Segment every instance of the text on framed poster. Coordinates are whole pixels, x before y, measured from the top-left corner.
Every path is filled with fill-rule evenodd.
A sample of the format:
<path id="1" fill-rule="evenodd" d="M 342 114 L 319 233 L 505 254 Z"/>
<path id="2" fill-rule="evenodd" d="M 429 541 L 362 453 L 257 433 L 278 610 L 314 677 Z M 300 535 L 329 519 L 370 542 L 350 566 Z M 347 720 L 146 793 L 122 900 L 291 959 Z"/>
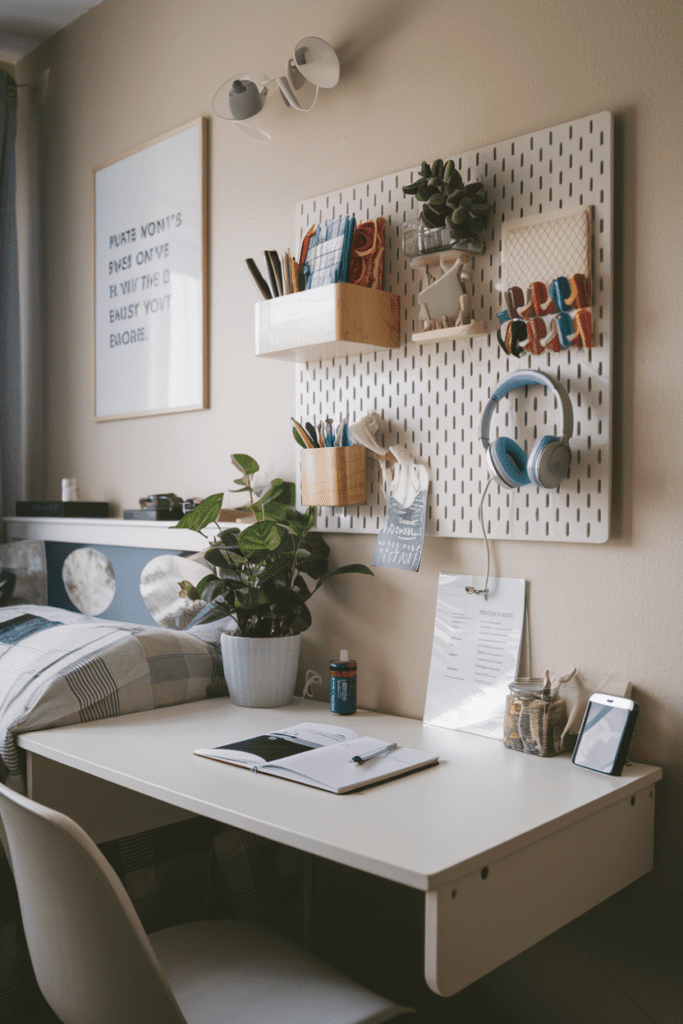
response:
<path id="1" fill-rule="evenodd" d="M 106 420 L 208 408 L 207 331 L 207 296 L 206 121 L 203 117 L 95 169 L 95 420 Z"/>

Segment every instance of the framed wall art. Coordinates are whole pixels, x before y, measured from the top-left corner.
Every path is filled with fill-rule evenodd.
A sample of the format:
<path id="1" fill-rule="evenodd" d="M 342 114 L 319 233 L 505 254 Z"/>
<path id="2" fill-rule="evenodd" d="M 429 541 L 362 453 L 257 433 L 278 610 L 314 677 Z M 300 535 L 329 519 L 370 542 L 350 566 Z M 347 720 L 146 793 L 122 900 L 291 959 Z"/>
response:
<path id="1" fill-rule="evenodd" d="M 95 373 L 94 404 L 95 420 L 102 421 L 208 408 L 208 351 L 207 184 L 206 179 L 207 119 L 197 119 L 94 169 L 95 259 Z"/>

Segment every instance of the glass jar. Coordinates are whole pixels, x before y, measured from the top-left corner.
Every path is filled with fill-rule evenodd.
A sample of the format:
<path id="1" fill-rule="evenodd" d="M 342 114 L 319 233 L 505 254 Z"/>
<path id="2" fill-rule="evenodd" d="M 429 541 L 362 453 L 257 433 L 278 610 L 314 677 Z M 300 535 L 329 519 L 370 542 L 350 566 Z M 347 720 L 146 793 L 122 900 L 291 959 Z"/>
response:
<path id="1" fill-rule="evenodd" d="M 518 679 L 510 685 L 506 701 L 504 725 L 504 746 L 540 756 L 553 756 L 562 752 L 562 734 L 567 722 L 567 709 L 565 700 L 557 694 L 553 695 L 550 688 L 543 679 Z"/>
<path id="2" fill-rule="evenodd" d="M 447 227 L 431 228 L 420 218 L 402 224 L 402 248 L 405 256 L 411 258 L 421 255 L 452 251 L 469 253 L 475 255 L 483 254 L 485 250 L 485 243 L 476 239 L 470 239 L 454 240 Z"/>

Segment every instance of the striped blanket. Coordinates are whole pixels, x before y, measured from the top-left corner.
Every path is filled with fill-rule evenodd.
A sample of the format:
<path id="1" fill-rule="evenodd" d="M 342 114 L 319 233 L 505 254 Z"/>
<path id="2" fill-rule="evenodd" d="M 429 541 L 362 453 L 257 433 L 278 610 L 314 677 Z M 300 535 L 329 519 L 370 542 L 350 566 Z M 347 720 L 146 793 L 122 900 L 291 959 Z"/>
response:
<path id="1" fill-rule="evenodd" d="M 0 609 L 0 772 L 3 783 L 20 792 L 26 791 L 25 756 L 15 741 L 18 733 L 110 717 L 228 694 L 219 650 L 190 632 L 113 622 L 45 606 L 19 605 Z M 125 885 L 148 932 L 183 921 L 215 916 L 267 917 L 296 893 L 302 861 L 298 852 L 206 819 L 197 818 L 101 845 Z M 0 848 L 0 1021 L 4 1024 L 21 1024 L 54 1019 L 40 1007 L 40 997 L 21 979 L 30 973 L 20 937 L 20 926 L 13 880 Z"/>

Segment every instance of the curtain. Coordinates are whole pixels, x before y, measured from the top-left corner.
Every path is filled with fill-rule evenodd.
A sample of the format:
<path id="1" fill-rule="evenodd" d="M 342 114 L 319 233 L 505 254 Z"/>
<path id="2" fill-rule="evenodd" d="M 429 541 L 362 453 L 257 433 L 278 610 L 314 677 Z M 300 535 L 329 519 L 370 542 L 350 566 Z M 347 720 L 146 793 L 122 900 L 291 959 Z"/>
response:
<path id="1" fill-rule="evenodd" d="M 0 70 L 0 371 L 2 375 L 0 391 L 0 492 L 2 515 L 14 514 L 13 503 L 18 473 L 18 416 L 19 406 L 18 383 L 21 378 L 17 239 L 15 146 L 17 119 L 17 85 L 7 72 Z"/>
<path id="2" fill-rule="evenodd" d="M 8 72 L 0 70 L 0 512 L 2 516 L 15 515 L 15 501 L 41 497 L 43 458 L 42 316 L 39 265 L 40 203 L 37 118 L 39 113 L 32 97 L 33 89 L 18 87 Z"/>

